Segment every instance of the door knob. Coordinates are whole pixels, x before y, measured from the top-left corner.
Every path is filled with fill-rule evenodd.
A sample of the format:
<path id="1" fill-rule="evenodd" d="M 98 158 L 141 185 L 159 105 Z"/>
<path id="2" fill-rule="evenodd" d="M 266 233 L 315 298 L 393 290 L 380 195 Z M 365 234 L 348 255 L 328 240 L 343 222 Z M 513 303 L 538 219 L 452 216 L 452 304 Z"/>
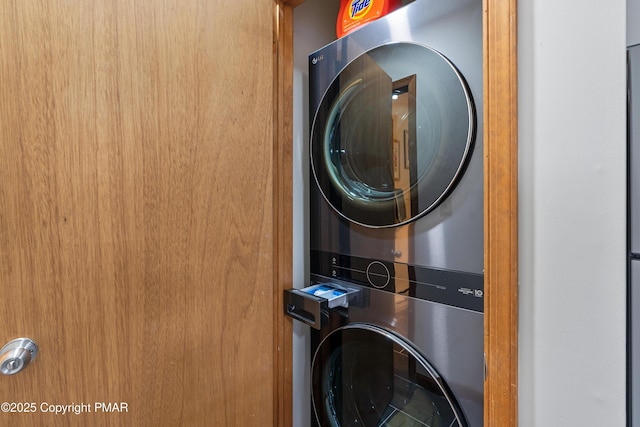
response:
<path id="1" fill-rule="evenodd" d="M 4 375 L 14 375 L 26 368 L 36 357 L 38 352 L 38 346 L 34 341 L 28 338 L 17 338 L 19 339 L 12 340 L 0 349 L 0 372 Z"/>

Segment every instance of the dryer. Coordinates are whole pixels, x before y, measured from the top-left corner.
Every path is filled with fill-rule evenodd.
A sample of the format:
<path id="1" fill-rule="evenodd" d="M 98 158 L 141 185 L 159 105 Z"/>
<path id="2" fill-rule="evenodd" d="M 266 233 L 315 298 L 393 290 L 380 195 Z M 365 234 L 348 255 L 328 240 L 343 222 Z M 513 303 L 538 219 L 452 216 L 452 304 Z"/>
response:
<path id="1" fill-rule="evenodd" d="M 483 425 L 483 293 L 482 24 L 482 0 L 418 0 L 345 36 L 309 56 L 310 143 L 310 275 L 312 287 L 285 293 L 285 309 L 290 315 L 311 325 L 313 426 L 460 426 L 479 427 Z"/>
<path id="2" fill-rule="evenodd" d="M 389 263 L 481 274 L 483 267 L 482 48 L 482 4 L 480 0 L 418 0 L 370 24 L 309 55 L 310 160 L 312 172 L 310 186 L 310 244 L 312 265 L 324 264 L 322 272 L 327 272 L 327 262 L 336 254 Z"/>

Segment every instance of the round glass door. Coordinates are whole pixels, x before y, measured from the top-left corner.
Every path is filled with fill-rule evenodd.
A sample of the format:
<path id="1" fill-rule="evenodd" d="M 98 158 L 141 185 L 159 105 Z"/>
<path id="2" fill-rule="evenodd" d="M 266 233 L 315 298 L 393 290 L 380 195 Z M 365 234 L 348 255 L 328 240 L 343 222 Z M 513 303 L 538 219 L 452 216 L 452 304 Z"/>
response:
<path id="1" fill-rule="evenodd" d="M 313 358 L 312 367 L 312 387 L 313 408 L 319 426 L 344 427 L 421 426 L 436 427 L 465 426 L 459 407 L 434 369 L 412 346 L 393 334 L 371 325 L 352 324 L 331 332 L 322 342 Z"/>
<path id="2" fill-rule="evenodd" d="M 452 63 L 439 53 L 427 47 L 411 43 L 396 43 L 378 47 L 361 55 L 348 65 L 330 85 L 315 115 L 312 127 L 310 153 L 314 177 L 325 199 L 338 213 L 353 222 L 370 227 L 389 227 L 404 224 L 425 214 L 436 207 L 454 187 L 470 155 L 475 131 L 475 117 L 472 99 L 465 81 Z"/>

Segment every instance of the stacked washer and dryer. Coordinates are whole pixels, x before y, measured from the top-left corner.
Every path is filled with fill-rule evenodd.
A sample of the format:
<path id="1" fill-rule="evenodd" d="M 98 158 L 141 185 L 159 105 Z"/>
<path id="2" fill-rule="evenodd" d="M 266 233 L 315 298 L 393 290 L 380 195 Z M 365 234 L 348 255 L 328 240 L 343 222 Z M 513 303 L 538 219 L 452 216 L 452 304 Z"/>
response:
<path id="1" fill-rule="evenodd" d="M 299 300 L 300 295 L 287 297 L 288 313 L 315 326 L 312 335 L 312 424 L 319 426 L 483 426 L 483 255 L 482 2 L 478 0 L 418 0 L 320 49 L 309 57 L 311 138 L 310 159 L 313 176 L 310 183 L 310 281 L 322 291 L 311 297 L 322 303 L 316 313 Z M 325 304 L 323 298 L 344 297 L 336 303 Z"/>

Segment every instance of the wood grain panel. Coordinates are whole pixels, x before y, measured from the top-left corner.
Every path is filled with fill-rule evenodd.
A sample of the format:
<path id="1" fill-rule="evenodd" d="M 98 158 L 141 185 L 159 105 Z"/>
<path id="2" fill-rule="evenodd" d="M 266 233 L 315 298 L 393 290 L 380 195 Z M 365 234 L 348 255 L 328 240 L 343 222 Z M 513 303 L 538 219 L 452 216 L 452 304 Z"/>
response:
<path id="1" fill-rule="evenodd" d="M 274 419 L 274 316 L 281 315 L 274 303 L 274 253 L 280 249 L 274 221 L 274 120 L 272 34 L 272 2 L 229 2 L 201 0 L 6 1 L 0 11 L 0 254 L 2 261 L 0 269 L 0 343 L 22 335 L 36 339 L 42 349 L 37 361 L 23 373 L 0 379 L 0 400 L 57 404 L 108 402 L 127 402 L 128 413 L 85 413 L 78 415 L 0 414 L 0 425 L 139 425 L 261 425 Z"/>
<path id="2" fill-rule="evenodd" d="M 484 33 L 485 153 L 485 346 L 487 361 L 487 377 L 485 385 L 485 426 L 512 427 L 518 424 L 517 407 L 518 359 L 518 237 L 517 168 L 518 164 L 517 129 L 517 39 L 516 0 L 501 1 L 485 0 Z"/>
<path id="3" fill-rule="evenodd" d="M 292 393 L 293 359 L 293 320 L 284 314 L 283 290 L 294 288 L 293 279 L 292 229 L 293 217 L 293 56 L 293 8 L 284 2 L 274 1 L 274 100 L 275 104 L 274 127 L 274 163 L 275 167 L 274 180 L 274 223 L 277 228 L 274 252 L 278 255 L 275 261 L 274 298 L 276 307 L 274 345 L 276 351 L 274 368 L 276 374 L 274 426 L 291 426 L 293 422 Z"/>

